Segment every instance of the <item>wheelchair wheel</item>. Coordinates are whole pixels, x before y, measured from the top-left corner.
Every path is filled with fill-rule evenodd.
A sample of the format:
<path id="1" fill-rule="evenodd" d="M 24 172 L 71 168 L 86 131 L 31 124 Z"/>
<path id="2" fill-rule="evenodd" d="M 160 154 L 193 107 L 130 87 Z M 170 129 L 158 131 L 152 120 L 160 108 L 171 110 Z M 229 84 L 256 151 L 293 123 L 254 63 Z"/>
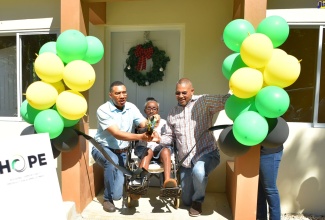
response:
<path id="1" fill-rule="evenodd" d="M 175 197 L 174 200 L 174 208 L 177 209 L 179 208 L 180 202 L 180 198 L 179 197 Z"/>

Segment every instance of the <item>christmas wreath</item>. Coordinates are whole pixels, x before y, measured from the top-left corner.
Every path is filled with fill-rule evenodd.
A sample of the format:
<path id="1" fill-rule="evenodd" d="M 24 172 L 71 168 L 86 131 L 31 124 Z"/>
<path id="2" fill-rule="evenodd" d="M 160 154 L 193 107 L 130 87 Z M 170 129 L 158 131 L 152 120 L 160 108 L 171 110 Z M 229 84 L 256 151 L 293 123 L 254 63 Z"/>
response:
<path id="1" fill-rule="evenodd" d="M 159 50 L 159 48 L 153 45 L 151 41 L 132 47 L 128 52 L 128 57 L 126 61 L 126 68 L 125 66 L 124 71 L 127 77 L 134 82 L 135 82 L 140 86 L 147 86 L 158 81 L 163 81 L 164 71 L 167 64 L 170 60 L 169 58 L 163 50 Z M 146 69 L 146 60 L 152 59 L 153 65 L 150 71 L 146 72 L 142 72 Z"/>

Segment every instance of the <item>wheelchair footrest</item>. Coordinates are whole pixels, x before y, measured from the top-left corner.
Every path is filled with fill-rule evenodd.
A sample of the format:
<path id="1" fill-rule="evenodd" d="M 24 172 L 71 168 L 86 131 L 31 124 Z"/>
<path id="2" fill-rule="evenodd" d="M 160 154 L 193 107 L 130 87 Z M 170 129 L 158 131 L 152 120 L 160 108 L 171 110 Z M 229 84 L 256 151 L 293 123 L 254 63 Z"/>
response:
<path id="1" fill-rule="evenodd" d="M 144 195 L 146 194 L 148 189 L 148 185 L 146 183 L 145 185 L 133 186 L 129 186 L 127 190 L 128 193 L 131 194 Z"/>
<path id="2" fill-rule="evenodd" d="M 176 187 L 172 188 L 161 188 L 160 193 L 160 197 L 163 198 L 170 198 L 179 197 L 181 193 L 181 188 L 179 187 Z"/>

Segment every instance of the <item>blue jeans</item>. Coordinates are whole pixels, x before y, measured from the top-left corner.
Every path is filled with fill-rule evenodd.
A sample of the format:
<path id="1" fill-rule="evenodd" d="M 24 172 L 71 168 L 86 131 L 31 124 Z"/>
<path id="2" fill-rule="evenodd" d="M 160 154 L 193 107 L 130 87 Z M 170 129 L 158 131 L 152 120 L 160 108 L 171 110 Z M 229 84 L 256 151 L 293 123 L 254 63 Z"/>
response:
<path id="1" fill-rule="evenodd" d="M 118 200 L 122 197 L 123 193 L 124 176 L 125 175 L 107 160 L 105 158 L 101 152 L 94 147 L 93 146 L 92 152 L 91 152 L 94 159 L 100 166 L 104 168 L 104 200 L 108 200 L 112 202 L 112 200 Z M 116 154 L 113 152 L 107 147 L 103 147 L 107 153 L 111 158 L 114 162 L 114 163 L 119 165 L 125 167 L 126 159 L 126 153 Z"/>
<path id="2" fill-rule="evenodd" d="M 193 162 L 191 168 L 186 168 L 181 166 L 180 171 L 180 175 L 182 190 L 181 198 L 184 205 L 189 206 L 191 205 L 193 201 L 203 203 L 205 196 L 205 192 L 208 180 L 208 175 L 218 166 L 220 162 L 220 157 L 219 152 L 217 149 L 205 155 L 203 155 L 194 166 Z"/>
<path id="3" fill-rule="evenodd" d="M 283 153 L 282 151 L 275 153 L 271 154 L 261 155 L 260 159 L 259 182 L 258 190 L 257 209 L 257 219 L 262 220 L 267 220 L 267 203 L 269 207 L 269 220 L 281 220 L 281 214 L 280 199 L 278 190 L 276 184 L 279 166 Z"/>

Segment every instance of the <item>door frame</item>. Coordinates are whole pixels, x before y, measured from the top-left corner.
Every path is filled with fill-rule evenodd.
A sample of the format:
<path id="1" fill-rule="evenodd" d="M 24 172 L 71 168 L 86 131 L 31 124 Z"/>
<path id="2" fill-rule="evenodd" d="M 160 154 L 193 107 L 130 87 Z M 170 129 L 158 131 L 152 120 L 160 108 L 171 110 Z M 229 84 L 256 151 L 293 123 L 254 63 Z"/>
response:
<path id="1" fill-rule="evenodd" d="M 185 24 L 178 24 L 174 25 L 141 25 L 143 26 L 135 25 L 108 25 L 105 31 L 106 39 L 107 41 L 105 51 L 108 51 L 108 56 L 105 57 L 105 68 L 104 79 L 105 85 L 110 85 L 110 80 L 111 70 L 110 69 L 111 50 L 110 50 L 112 42 L 111 41 L 111 37 L 112 33 L 117 32 L 128 32 L 151 31 L 167 31 L 178 30 L 180 33 L 180 48 L 179 55 L 180 53 L 179 66 L 179 78 L 183 77 L 184 67 L 185 42 Z M 109 87 L 105 86 L 104 85 L 105 95 L 106 96 L 108 96 L 109 92 Z"/>

